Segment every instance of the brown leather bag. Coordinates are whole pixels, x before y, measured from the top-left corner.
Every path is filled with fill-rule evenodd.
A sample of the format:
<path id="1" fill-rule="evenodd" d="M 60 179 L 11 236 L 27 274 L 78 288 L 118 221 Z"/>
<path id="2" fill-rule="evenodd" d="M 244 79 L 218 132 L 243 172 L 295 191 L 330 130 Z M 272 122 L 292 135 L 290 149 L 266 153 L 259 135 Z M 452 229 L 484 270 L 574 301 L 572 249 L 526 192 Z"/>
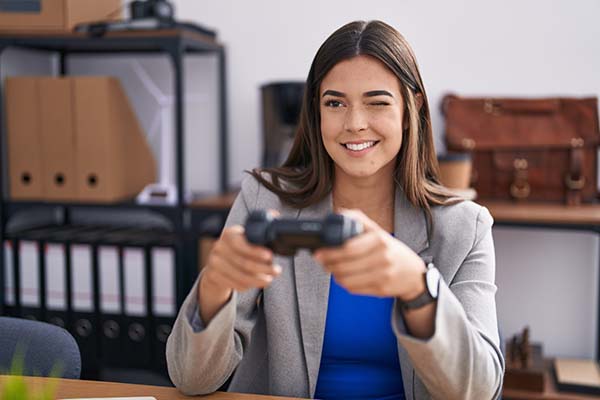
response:
<path id="1" fill-rule="evenodd" d="M 472 183 L 480 198 L 499 200 L 522 200 L 563 202 L 573 205 L 594 200 L 597 195 L 597 151 L 600 138 L 597 103 L 597 98 L 542 98 L 538 99 L 496 98 L 466 98 L 447 94 L 442 101 L 442 111 L 445 117 L 446 144 L 449 151 L 473 152 L 473 166 Z"/>

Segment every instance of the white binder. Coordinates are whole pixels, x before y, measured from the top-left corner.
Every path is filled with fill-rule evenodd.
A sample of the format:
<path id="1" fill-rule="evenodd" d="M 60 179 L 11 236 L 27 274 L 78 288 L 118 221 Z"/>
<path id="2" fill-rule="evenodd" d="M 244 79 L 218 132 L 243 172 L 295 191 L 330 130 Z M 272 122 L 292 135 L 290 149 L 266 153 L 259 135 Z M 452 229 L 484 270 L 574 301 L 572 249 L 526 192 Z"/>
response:
<path id="1" fill-rule="evenodd" d="M 144 260 L 144 252 L 143 248 L 133 247 L 123 247 L 123 263 L 125 283 L 125 314 L 132 316 L 146 316 L 148 312 L 146 305 L 146 290 L 145 292 L 146 278 Z"/>
<path id="2" fill-rule="evenodd" d="M 152 305 L 154 315 L 159 316 L 170 317 L 175 316 L 176 312 L 175 285 L 175 253 L 173 248 L 167 247 L 155 247 L 151 249 L 153 293 Z"/>
<path id="3" fill-rule="evenodd" d="M 66 274 L 66 260 L 65 245 L 60 243 L 47 243 L 45 247 L 46 269 L 45 268 L 46 277 L 46 307 L 50 310 L 65 311 L 67 307 Z"/>
<path id="4" fill-rule="evenodd" d="M 73 244 L 71 247 L 71 262 L 72 302 L 73 310 L 87 312 L 93 312 L 93 297 L 92 274 L 92 249 L 90 245 L 80 244 Z"/>
<path id="5" fill-rule="evenodd" d="M 118 314 L 122 314 L 121 303 L 121 296 L 119 268 L 119 261 L 118 248 L 115 246 L 100 246 L 98 249 L 98 255 L 100 287 L 100 309 L 102 313 Z"/>
<path id="6" fill-rule="evenodd" d="M 21 305 L 28 307 L 40 307 L 39 267 L 39 263 L 38 242 L 24 240 L 20 242 L 19 251 L 20 295 L 21 293 Z"/>

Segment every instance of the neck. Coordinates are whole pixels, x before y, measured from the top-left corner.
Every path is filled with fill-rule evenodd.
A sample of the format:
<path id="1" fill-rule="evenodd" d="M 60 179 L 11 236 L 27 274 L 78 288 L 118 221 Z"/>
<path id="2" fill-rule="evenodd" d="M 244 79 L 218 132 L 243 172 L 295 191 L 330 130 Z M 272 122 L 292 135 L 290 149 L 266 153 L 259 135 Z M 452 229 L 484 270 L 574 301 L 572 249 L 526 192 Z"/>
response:
<path id="1" fill-rule="evenodd" d="M 357 179 L 343 174 L 336 174 L 335 182 L 332 194 L 333 206 L 336 211 L 340 208 L 355 209 L 359 209 L 363 212 L 371 219 L 376 222 L 384 229 L 391 232 L 393 229 L 393 218 L 395 194 L 395 184 L 392 176 L 382 177 L 375 176 Z"/>

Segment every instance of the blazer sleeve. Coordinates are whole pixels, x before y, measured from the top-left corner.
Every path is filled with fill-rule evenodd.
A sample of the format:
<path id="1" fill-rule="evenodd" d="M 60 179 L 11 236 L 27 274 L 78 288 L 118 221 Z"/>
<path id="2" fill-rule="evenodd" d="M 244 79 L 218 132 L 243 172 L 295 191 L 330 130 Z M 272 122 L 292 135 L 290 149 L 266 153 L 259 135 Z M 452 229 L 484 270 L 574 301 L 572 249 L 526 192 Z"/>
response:
<path id="1" fill-rule="evenodd" d="M 256 302 L 260 291 L 256 289 L 238 293 L 234 291 L 232 297 L 217 313 L 206 326 L 199 315 L 198 297 L 199 277 L 181 307 L 166 345 L 166 354 L 169 376 L 177 388 L 186 395 L 198 395 L 212 393 L 221 387 L 232 374 L 241 360 L 250 341 L 252 330 L 256 322 L 257 312 Z M 243 180 L 241 192 L 234 202 L 224 227 L 243 224 L 250 209 L 255 208 L 259 187 L 258 182 L 252 177 L 248 177 Z"/>
<path id="2" fill-rule="evenodd" d="M 395 303 L 392 315 L 392 324 L 398 340 L 408 353 L 417 374 L 434 399 L 471 399 L 476 400 L 495 399 L 500 396 L 504 371 L 504 360 L 499 347 L 499 342 L 495 300 L 495 258 L 492 231 L 493 219 L 486 208 L 481 207 L 477 217 L 475 236 L 472 247 L 449 285 L 441 279 L 435 319 L 435 330 L 433 336 L 425 341 L 408 335 L 400 307 Z"/>

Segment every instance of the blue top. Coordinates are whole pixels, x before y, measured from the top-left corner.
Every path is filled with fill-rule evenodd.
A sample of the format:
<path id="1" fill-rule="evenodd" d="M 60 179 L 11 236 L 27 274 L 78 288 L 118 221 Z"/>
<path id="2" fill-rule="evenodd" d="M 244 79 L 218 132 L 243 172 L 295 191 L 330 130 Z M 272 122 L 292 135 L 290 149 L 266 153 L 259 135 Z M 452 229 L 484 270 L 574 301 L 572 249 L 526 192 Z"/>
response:
<path id="1" fill-rule="evenodd" d="M 390 400 L 405 399 L 396 339 L 391 326 L 391 314 L 393 299 L 358 295 L 353 295 L 337 284 L 332 276 L 330 288 L 322 355 L 315 396 L 320 399 L 381 399 Z"/>

